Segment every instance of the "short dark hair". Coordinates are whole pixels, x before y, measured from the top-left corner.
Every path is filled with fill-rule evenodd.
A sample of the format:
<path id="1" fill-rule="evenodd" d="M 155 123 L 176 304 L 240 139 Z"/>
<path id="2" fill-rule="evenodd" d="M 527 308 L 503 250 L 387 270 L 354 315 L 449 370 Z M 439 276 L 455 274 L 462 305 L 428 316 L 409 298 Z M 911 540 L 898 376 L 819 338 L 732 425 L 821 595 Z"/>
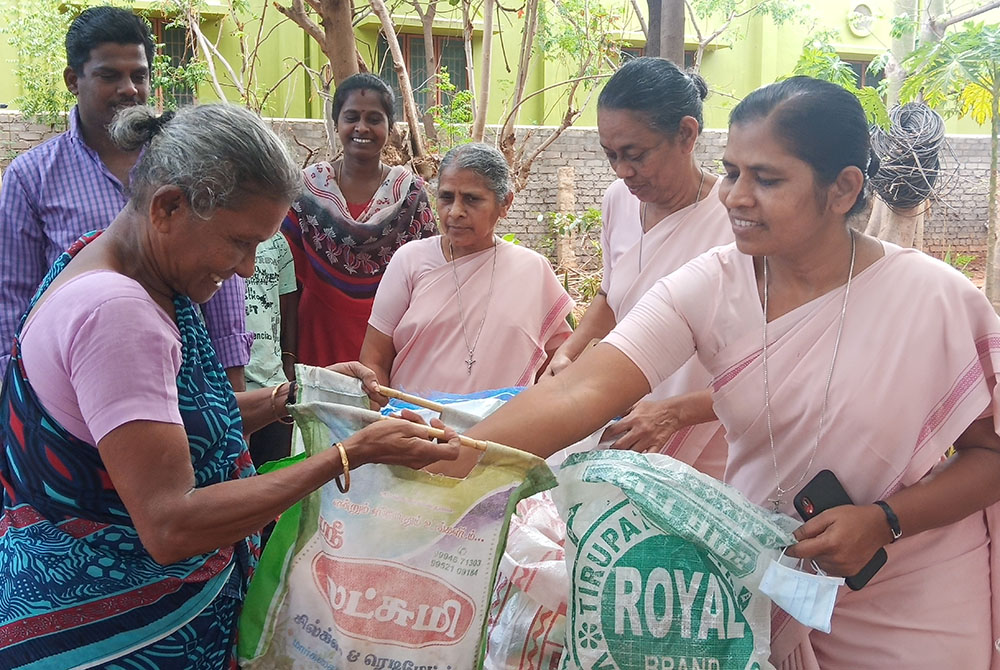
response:
<path id="1" fill-rule="evenodd" d="M 376 75 L 369 73 L 358 73 L 345 78 L 337 87 L 333 97 L 332 110 L 332 119 L 336 125 L 340 112 L 348 97 L 351 92 L 363 90 L 371 90 L 380 95 L 383 108 L 386 114 L 390 128 L 395 123 L 394 114 L 395 95 L 386 82 Z"/>
<path id="2" fill-rule="evenodd" d="M 149 68 L 153 66 L 154 43 L 146 21 L 128 10 L 109 6 L 99 6 L 86 9 L 72 22 L 66 35 L 65 42 L 68 66 L 78 74 L 82 74 L 83 67 L 88 60 L 93 49 L 105 43 L 125 44 L 137 44 L 143 47 Z"/>
<path id="3" fill-rule="evenodd" d="M 795 76 L 760 88 L 752 92 L 733 109 L 730 115 L 730 127 L 756 120 L 770 119 L 777 138 L 791 154 L 810 165 L 819 181 L 824 184 L 832 183 L 846 166 L 857 166 L 866 177 L 866 182 L 848 216 L 860 212 L 867 204 L 869 190 L 867 177 L 877 173 L 879 162 L 871 151 L 868 123 L 861 104 L 852 93 L 835 84 L 805 76 Z"/>
<path id="4" fill-rule="evenodd" d="M 708 96 L 708 86 L 704 79 L 696 72 L 684 72 L 669 60 L 653 57 L 640 57 L 629 60 L 611 77 L 600 93 L 598 100 L 598 109 L 626 110 L 643 115 L 656 130 L 670 137 L 674 136 L 683 117 L 690 116 L 696 119 L 700 131 L 703 127 L 702 101 Z"/>
<path id="5" fill-rule="evenodd" d="M 479 142 L 474 142 L 460 145 L 450 150 L 439 163 L 439 176 L 450 169 L 459 170 L 470 170 L 483 179 L 487 186 L 494 194 L 498 204 L 502 204 L 513 191 L 509 166 L 503 154 L 496 148 L 491 145 Z"/>

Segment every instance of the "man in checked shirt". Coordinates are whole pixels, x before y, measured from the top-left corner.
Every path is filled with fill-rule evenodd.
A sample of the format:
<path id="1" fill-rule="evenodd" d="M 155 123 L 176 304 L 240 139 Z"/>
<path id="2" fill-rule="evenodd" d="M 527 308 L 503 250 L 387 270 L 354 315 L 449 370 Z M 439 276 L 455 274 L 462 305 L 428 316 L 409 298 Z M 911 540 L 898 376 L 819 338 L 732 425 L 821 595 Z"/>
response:
<path id="1" fill-rule="evenodd" d="M 72 23 L 66 37 L 67 65 L 64 74 L 65 84 L 78 100 L 69 116 L 69 130 L 17 157 L 5 171 L 0 189 L 0 380 L 9 362 L 12 337 L 34 291 L 55 259 L 85 232 L 106 227 L 126 204 L 129 173 L 140 152 L 122 152 L 109 139 L 107 127 L 116 112 L 123 107 L 145 103 L 150 92 L 149 69 L 155 47 L 145 21 L 126 10 L 103 6 L 86 9 Z M 245 281 L 235 274 L 202 309 L 215 350 L 236 391 L 244 388 L 243 366 L 248 363 L 252 334 L 245 332 Z"/>

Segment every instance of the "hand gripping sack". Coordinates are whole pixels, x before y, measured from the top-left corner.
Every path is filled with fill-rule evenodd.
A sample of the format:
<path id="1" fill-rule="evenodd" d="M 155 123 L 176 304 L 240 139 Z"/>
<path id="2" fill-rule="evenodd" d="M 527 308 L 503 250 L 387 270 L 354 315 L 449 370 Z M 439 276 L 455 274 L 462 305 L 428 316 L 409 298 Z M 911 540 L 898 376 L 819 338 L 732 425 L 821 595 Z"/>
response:
<path id="1" fill-rule="evenodd" d="M 265 599 L 253 592 L 247 606 L 267 607 L 254 640 L 240 641 L 243 670 L 280 668 L 284 670 L 425 669 L 473 670 L 481 666 L 485 622 L 492 586 L 512 509 L 522 497 L 550 487 L 556 482 L 543 461 L 522 451 L 491 447 L 466 479 L 460 480 L 399 467 L 369 464 L 352 473 L 349 493 L 341 494 L 332 481 L 302 502 L 296 542 L 284 551 L 268 545 L 264 574 L 278 575 Z M 312 369 L 299 377 L 302 392 L 293 412 L 309 456 L 358 430 L 371 411 L 346 404 L 320 401 L 316 397 L 335 397 L 343 402 L 341 383 L 329 371 Z"/>
<path id="2" fill-rule="evenodd" d="M 747 501 L 738 491 L 668 456 L 620 451 L 598 451 L 570 456 L 557 474 L 560 485 L 551 493 L 567 525 L 566 553 L 571 583 L 566 643 L 561 670 L 769 670 L 770 600 L 756 589 L 769 562 L 778 556 L 781 547 L 793 544 L 794 520 L 773 514 Z"/>

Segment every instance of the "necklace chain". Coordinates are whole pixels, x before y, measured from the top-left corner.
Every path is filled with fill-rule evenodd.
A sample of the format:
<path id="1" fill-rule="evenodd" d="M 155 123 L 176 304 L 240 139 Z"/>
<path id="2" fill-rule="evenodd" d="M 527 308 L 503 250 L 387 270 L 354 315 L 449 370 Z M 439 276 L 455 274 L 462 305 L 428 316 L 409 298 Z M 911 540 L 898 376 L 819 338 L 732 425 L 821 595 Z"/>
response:
<path id="1" fill-rule="evenodd" d="M 643 201 L 640 204 L 640 233 L 638 261 L 640 271 L 642 267 L 642 259 L 643 241 L 646 231 L 645 227 L 647 203 Z M 690 206 L 696 204 L 701 200 L 706 174 L 704 170 L 700 168 L 701 178 L 695 200 Z"/>
<path id="2" fill-rule="evenodd" d="M 774 511 L 778 512 L 783 500 L 784 495 L 794 490 L 805 478 L 813 464 L 823 432 L 831 383 L 842 334 L 852 279 L 854 272 L 856 253 L 856 240 L 854 232 L 851 228 L 851 260 L 833 353 L 827 377 L 815 443 L 806 466 L 796 481 L 787 488 L 782 487 L 777 461 L 771 417 L 768 369 L 768 340 L 767 336 L 768 312 L 768 265 L 766 255 L 763 259 L 763 335 L 762 358 L 765 410 L 769 441 L 775 478 L 775 497 L 768 500 L 773 506 Z"/>
<path id="3" fill-rule="evenodd" d="M 451 266 L 456 288 L 457 299 L 464 342 L 468 352 L 468 357 L 465 361 L 467 368 L 467 374 L 471 376 L 472 368 L 476 361 L 474 355 L 479 340 L 486 320 L 494 289 L 494 285 L 497 253 L 497 242 L 495 237 L 493 243 L 493 255 L 490 285 L 482 318 L 476 333 L 474 340 L 470 346 L 461 294 L 461 288 L 455 264 L 455 256 L 453 244 L 449 241 L 449 248 L 451 255 Z"/>

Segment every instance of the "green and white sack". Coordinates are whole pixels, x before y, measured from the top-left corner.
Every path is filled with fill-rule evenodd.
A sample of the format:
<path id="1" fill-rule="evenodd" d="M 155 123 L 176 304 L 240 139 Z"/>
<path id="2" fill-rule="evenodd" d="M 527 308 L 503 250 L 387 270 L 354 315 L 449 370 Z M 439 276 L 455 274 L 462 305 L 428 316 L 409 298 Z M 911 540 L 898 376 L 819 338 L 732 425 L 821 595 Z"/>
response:
<path id="1" fill-rule="evenodd" d="M 769 670 L 770 600 L 757 589 L 768 563 L 779 555 L 781 547 L 795 543 L 791 534 L 795 521 L 772 514 L 746 500 L 738 491 L 666 455 L 607 450 L 571 455 L 557 474 L 560 485 L 551 493 L 567 526 L 566 557 L 572 579 L 566 645 L 560 670 Z"/>
<path id="2" fill-rule="evenodd" d="M 374 668 L 475 670 L 481 666 L 485 624 L 493 583 L 513 507 L 522 498 L 555 485 L 554 476 L 541 459 L 517 450 L 492 446 L 467 478 L 460 480 L 401 467 L 368 464 L 351 473 L 351 490 L 342 495 L 332 482 L 301 503 L 295 542 L 273 546 L 285 516 L 269 543 L 250 591 L 240 629 L 240 653 L 243 670 L 348 670 Z M 327 370 L 299 368 L 300 400 L 292 409 L 308 455 L 312 455 L 355 432 L 372 413 L 362 406 L 360 387 L 344 389 L 345 380 Z M 333 398 L 339 402 L 320 401 L 316 398 Z"/>

